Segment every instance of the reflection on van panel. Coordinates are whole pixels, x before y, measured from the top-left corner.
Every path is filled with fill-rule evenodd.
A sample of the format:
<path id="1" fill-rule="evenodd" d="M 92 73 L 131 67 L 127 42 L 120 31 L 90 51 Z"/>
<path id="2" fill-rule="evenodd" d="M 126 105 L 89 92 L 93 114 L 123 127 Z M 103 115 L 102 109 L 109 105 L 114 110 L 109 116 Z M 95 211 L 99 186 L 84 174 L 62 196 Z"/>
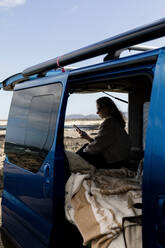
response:
<path id="1" fill-rule="evenodd" d="M 61 84 L 57 85 L 51 85 L 33 88 L 16 91 L 13 97 L 13 103 L 11 108 L 9 121 L 7 133 L 6 137 L 5 152 L 7 155 L 10 162 L 20 166 L 35 173 L 39 170 L 53 143 L 55 126 L 57 115 L 57 111 L 59 103 L 61 92 Z M 53 90 L 56 93 L 52 94 Z"/>

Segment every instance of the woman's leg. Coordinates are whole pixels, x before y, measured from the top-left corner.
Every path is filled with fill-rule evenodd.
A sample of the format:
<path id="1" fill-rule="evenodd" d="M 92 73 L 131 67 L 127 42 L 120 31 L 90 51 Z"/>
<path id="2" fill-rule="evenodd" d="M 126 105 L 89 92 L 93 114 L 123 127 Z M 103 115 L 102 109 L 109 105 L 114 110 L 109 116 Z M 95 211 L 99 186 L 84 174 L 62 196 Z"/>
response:
<path id="1" fill-rule="evenodd" d="M 88 144 L 88 143 L 86 144 L 76 152 L 78 154 L 87 161 L 98 169 L 105 168 L 106 166 L 105 167 L 105 162 L 103 157 L 102 154 L 90 154 L 86 152 L 83 151 L 84 149 Z"/>

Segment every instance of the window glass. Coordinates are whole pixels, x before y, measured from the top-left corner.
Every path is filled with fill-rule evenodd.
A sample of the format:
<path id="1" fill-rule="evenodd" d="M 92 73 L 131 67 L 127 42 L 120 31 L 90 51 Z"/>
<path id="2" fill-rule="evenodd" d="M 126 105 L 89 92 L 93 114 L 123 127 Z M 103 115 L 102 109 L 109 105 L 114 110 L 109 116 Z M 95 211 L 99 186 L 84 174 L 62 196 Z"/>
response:
<path id="1" fill-rule="evenodd" d="M 26 132 L 25 137 L 25 144 L 28 148 L 28 146 L 36 147 L 40 149 L 43 149 L 47 139 L 49 132 L 49 128 L 51 120 L 52 109 L 53 105 L 53 101 L 54 95 L 50 95 L 36 96 L 32 98 L 30 106 L 29 111 L 27 122 Z"/>
<path id="2" fill-rule="evenodd" d="M 61 95 L 62 87 L 60 83 L 56 84 L 52 84 L 28 89 L 19 90 L 14 92 L 11 108 L 9 116 L 7 131 L 6 135 L 5 152 L 8 156 L 9 161 L 15 164 L 33 172 L 37 172 L 41 166 L 51 147 L 53 143 L 57 116 L 60 99 Z"/>

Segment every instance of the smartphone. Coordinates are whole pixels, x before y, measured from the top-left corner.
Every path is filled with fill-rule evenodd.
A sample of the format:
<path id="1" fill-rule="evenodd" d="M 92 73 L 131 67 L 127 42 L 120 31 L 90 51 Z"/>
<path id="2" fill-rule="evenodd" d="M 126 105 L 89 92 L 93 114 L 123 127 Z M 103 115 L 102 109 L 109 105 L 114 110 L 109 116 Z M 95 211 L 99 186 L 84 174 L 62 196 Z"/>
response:
<path id="1" fill-rule="evenodd" d="M 82 132 L 80 128 L 78 126 L 74 125 L 73 126 L 76 130 L 77 132 L 81 133 Z"/>

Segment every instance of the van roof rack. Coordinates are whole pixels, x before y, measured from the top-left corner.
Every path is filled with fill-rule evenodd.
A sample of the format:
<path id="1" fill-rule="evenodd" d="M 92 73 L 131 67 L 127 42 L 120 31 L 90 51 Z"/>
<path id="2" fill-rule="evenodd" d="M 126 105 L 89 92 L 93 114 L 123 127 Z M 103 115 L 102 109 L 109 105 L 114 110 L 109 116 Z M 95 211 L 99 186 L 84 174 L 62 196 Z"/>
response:
<path id="1" fill-rule="evenodd" d="M 104 40 L 100 42 L 96 43 L 63 55 L 47 61 L 28 68 L 26 69 L 22 72 L 23 76 L 28 76 L 41 73 L 54 69 L 75 63 L 81 61 L 101 55 L 108 53 L 113 53 L 116 51 L 121 49 L 130 47 L 134 45 L 138 44 L 161 37 L 165 35 L 165 18 L 163 18 L 159 20 L 149 24 L 131 30 L 123 33 L 119 35 Z"/>
<path id="2" fill-rule="evenodd" d="M 158 47 L 139 45 L 134 45 L 136 46 L 133 46 L 125 48 L 115 51 L 113 51 L 109 53 L 104 57 L 104 61 L 115 59 L 119 58 L 122 52 L 127 51 L 127 50 L 130 51 L 148 51 L 156 49 L 158 49 Z"/>

